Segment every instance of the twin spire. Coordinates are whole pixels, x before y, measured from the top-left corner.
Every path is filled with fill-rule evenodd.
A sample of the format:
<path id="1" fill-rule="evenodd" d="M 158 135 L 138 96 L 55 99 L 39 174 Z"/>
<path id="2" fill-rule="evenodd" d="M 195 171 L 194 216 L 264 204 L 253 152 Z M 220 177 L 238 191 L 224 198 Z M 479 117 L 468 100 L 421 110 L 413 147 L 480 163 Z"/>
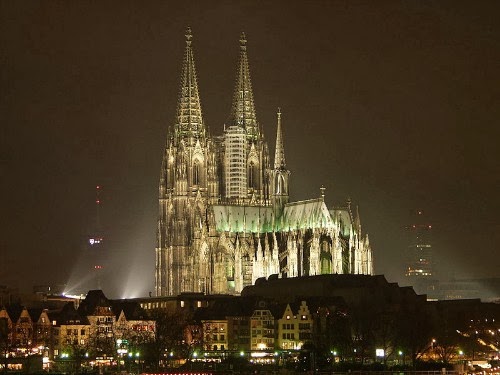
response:
<path id="1" fill-rule="evenodd" d="M 175 138 L 196 140 L 205 136 L 205 127 L 203 122 L 201 106 L 192 46 L 192 36 L 191 29 L 188 28 L 186 34 L 186 46 L 181 75 L 181 81 L 177 113 L 177 120 L 175 126 Z"/>
<path id="2" fill-rule="evenodd" d="M 186 44 L 181 75 L 181 81 L 175 128 L 175 140 L 186 139 L 195 141 L 206 136 L 206 131 L 203 120 L 192 45 L 192 34 L 189 27 L 186 32 Z M 240 37 L 240 54 L 230 120 L 232 125 L 240 126 L 246 130 L 247 141 L 254 142 L 260 139 L 260 132 L 255 109 L 246 44 L 247 40 L 243 31 Z M 285 169 L 285 161 L 281 125 L 281 111 L 279 109 L 275 156 L 275 169 Z"/>
<path id="3" fill-rule="evenodd" d="M 251 82 L 249 65 L 248 61 L 246 44 L 247 42 L 244 32 L 242 32 L 240 38 L 240 53 L 235 90 L 233 100 L 231 115 L 231 119 L 232 125 L 237 125 L 243 127 L 246 131 L 248 140 L 253 141 L 257 140 L 260 136 L 259 131 L 254 104 L 253 92 Z"/>

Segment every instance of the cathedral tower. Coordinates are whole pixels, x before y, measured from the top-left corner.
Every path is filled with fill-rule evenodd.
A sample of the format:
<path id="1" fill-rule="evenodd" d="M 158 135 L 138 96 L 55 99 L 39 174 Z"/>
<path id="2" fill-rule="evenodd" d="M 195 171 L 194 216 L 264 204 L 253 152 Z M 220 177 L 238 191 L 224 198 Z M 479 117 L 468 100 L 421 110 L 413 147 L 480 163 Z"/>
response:
<path id="1" fill-rule="evenodd" d="M 225 198 L 229 202 L 260 204 L 266 204 L 269 199 L 269 181 L 268 177 L 269 165 L 269 154 L 267 146 L 258 124 L 254 102 L 247 51 L 247 42 L 244 32 L 240 38 L 240 54 L 230 119 L 230 125 L 225 129 L 224 140 L 224 164 Z"/>
<path id="2" fill-rule="evenodd" d="M 193 285 L 191 274 L 199 261 L 191 252 L 191 246 L 195 238 L 201 239 L 203 228 L 200 224 L 206 217 L 206 202 L 218 199 L 218 183 L 216 161 L 213 145 L 207 134 L 203 120 L 192 46 L 192 35 L 189 28 L 186 34 L 186 46 L 182 68 L 180 89 L 176 120 L 173 129 L 173 133 L 169 135 L 163 158 L 159 188 L 159 213 L 157 233 L 156 262 L 156 295 L 175 295 L 185 291 L 193 291 L 204 286 Z M 202 272 L 200 278 L 209 277 Z"/>

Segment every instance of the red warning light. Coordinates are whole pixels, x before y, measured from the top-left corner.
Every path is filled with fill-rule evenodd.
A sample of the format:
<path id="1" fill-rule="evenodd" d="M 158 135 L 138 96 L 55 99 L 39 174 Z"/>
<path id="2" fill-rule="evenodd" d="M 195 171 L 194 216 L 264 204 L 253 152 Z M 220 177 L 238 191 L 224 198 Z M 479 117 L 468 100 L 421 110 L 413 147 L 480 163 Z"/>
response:
<path id="1" fill-rule="evenodd" d="M 98 185 L 97 184 L 96 189 L 100 189 L 100 186 Z"/>
<path id="2" fill-rule="evenodd" d="M 96 200 L 96 203 L 99 204 L 100 204 L 100 200 Z"/>

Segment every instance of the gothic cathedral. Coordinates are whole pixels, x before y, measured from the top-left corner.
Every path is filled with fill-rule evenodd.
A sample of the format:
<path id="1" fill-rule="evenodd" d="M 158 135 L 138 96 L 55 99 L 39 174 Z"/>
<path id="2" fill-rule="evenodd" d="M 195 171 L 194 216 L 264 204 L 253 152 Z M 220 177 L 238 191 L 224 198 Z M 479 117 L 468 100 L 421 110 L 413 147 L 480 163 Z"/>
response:
<path id="1" fill-rule="evenodd" d="M 209 134 L 203 120 L 192 46 L 192 36 L 189 28 L 186 35 L 186 46 L 182 70 L 180 94 L 175 122 L 168 135 L 162 163 L 159 187 L 159 213 L 157 231 L 155 286 L 157 296 L 169 296 L 187 292 L 201 292 L 209 294 L 239 294 L 244 287 L 263 277 L 295 277 L 325 274 L 373 274 L 372 254 L 367 235 L 362 237 L 359 215 L 351 211 L 350 201 L 343 207 L 328 208 L 324 201 L 324 193 L 319 198 L 289 203 L 290 172 L 286 167 L 282 130 L 282 114 L 277 110 L 277 134 L 273 164 L 270 157 L 268 146 L 255 112 L 245 34 L 240 37 L 240 55 L 230 121 L 220 137 Z"/>

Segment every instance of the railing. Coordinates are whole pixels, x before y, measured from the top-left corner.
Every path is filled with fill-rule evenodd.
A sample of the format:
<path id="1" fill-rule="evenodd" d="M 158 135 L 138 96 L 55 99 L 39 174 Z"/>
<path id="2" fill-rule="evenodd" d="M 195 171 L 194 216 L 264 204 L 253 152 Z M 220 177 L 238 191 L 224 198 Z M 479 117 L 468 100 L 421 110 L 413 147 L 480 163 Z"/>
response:
<path id="1" fill-rule="evenodd" d="M 313 373 L 315 372 L 303 372 L 287 371 L 283 374 L 290 375 L 364 375 L 439 375 L 457 375 L 464 374 L 453 370 L 439 371 L 415 371 L 411 370 L 403 371 L 394 370 L 380 371 L 356 370 L 357 371 L 343 372 L 324 372 L 324 371 Z M 143 373 L 140 375 L 212 375 L 216 374 L 237 375 L 255 374 L 257 372 L 247 371 L 241 371 L 223 370 L 197 371 L 181 370 L 177 369 L 169 372 L 157 373 Z M 258 371 L 258 375 L 278 375 L 282 372 L 276 371 L 269 371 L 262 370 Z"/>
<path id="2" fill-rule="evenodd" d="M 395 370 L 377 371 L 359 370 L 354 371 L 344 372 L 318 372 L 314 375 L 361 375 L 365 374 L 374 375 L 457 375 L 460 373 L 454 370 L 438 371 L 425 371 L 403 370 Z"/>

